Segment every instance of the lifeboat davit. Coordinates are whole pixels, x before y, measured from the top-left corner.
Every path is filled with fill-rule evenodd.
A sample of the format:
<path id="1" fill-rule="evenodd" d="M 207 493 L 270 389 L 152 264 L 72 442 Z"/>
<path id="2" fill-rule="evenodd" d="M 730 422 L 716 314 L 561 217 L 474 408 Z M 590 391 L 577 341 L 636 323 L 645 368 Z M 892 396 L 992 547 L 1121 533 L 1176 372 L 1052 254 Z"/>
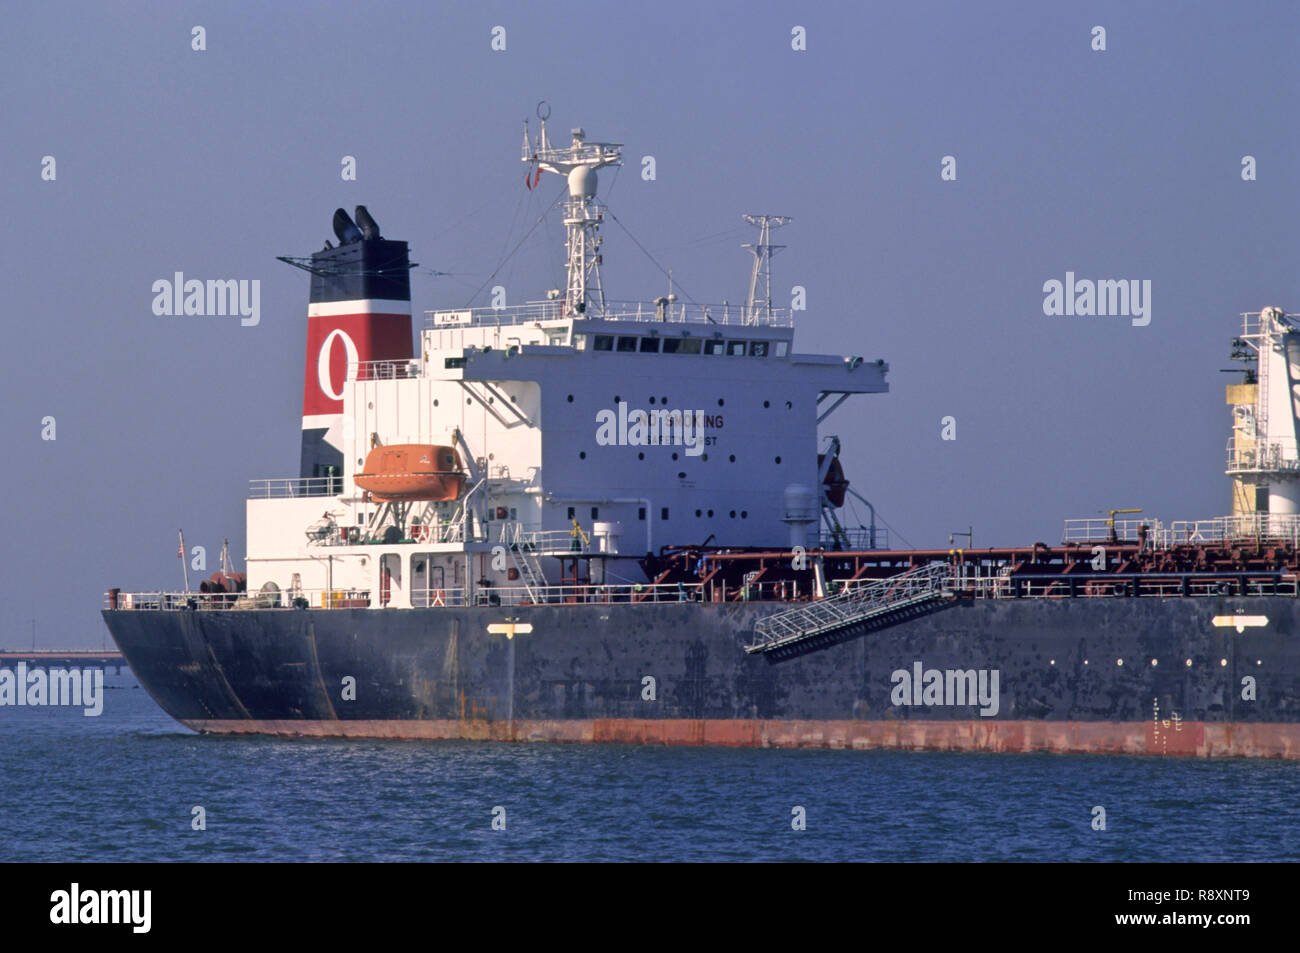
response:
<path id="1" fill-rule="evenodd" d="M 406 444 L 375 447 L 368 453 L 363 472 L 354 476 L 356 485 L 370 492 L 376 502 L 436 501 L 451 501 L 459 497 L 465 479 L 455 449 L 449 446 Z"/>
<path id="2" fill-rule="evenodd" d="M 847 489 L 850 483 L 845 476 L 837 455 L 831 461 L 824 480 L 824 488 L 825 496 L 834 507 L 842 507 L 845 503 Z M 825 460 L 825 454 L 819 454 L 818 459 L 819 471 Z"/>

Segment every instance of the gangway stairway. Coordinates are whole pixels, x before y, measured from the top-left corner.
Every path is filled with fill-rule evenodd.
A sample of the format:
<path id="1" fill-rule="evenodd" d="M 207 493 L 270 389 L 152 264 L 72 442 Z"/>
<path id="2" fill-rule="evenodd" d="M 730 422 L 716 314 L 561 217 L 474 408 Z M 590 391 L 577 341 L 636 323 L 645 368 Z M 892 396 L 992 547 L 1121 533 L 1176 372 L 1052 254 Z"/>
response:
<path id="1" fill-rule="evenodd" d="M 956 603 L 951 567 L 943 563 L 936 563 L 906 571 L 886 579 L 853 585 L 833 596 L 802 605 L 761 619 L 755 624 L 755 642 L 745 647 L 748 654 L 763 654 L 771 661 L 779 661 L 814 651 L 945 608 Z"/>

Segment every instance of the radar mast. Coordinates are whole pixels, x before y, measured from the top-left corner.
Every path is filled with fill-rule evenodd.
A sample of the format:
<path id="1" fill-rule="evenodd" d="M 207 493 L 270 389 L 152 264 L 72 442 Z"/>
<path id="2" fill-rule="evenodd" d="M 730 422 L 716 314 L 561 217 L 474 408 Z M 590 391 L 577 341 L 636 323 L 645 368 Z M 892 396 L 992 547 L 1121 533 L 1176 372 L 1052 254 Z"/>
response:
<path id="1" fill-rule="evenodd" d="M 774 254 L 787 246 L 771 244 L 771 230 L 789 223 L 792 219 L 788 216 L 746 214 L 742 218 L 759 229 L 759 241 L 755 243 L 746 243 L 741 246 L 750 250 L 754 258 L 749 291 L 743 322 L 748 325 L 770 324 L 772 316 L 771 279 L 771 259 Z M 762 298 L 758 297 L 761 287 Z"/>
<path id="2" fill-rule="evenodd" d="M 571 130 L 572 141 L 567 147 L 553 147 L 548 139 L 546 121 L 550 114 L 549 104 L 538 103 L 539 134 L 530 142 L 526 120 L 522 160 L 537 170 L 565 176 L 568 186 L 568 197 L 564 205 L 564 222 L 567 233 L 567 286 L 565 294 L 565 315 L 598 315 L 604 312 L 605 304 L 599 268 L 601 262 L 599 228 L 606 208 L 596 203 L 597 179 L 596 170 L 605 166 L 621 164 L 621 143 L 587 142 L 583 128 L 575 128 Z"/>

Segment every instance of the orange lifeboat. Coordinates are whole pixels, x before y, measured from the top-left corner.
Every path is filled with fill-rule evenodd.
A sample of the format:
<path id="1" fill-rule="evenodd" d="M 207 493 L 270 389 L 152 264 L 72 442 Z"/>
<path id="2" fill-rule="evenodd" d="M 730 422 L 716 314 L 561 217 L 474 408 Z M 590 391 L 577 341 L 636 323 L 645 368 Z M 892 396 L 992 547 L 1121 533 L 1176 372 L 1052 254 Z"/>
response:
<path id="1" fill-rule="evenodd" d="M 461 470 L 455 449 L 450 446 L 399 444 L 373 448 L 367 456 L 363 472 L 355 475 L 354 480 L 357 486 L 369 491 L 376 502 L 447 501 L 458 499 L 466 476 Z"/>

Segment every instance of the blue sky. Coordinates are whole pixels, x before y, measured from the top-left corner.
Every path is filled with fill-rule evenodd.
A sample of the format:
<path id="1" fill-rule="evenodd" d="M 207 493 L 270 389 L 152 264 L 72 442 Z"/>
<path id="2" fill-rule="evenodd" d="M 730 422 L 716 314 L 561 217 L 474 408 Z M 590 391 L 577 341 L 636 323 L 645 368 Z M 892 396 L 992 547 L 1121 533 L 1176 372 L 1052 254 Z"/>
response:
<path id="1" fill-rule="evenodd" d="M 175 529 L 216 557 L 223 535 L 243 562 L 243 500 L 248 478 L 296 475 L 307 278 L 274 259 L 320 248 L 334 207 L 367 204 L 389 236 L 412 244 L 414 310 L 462 306 L 553 195 L 524 191 L 518 154 L 522 120 L 548 99 L 554 134 L 582 124 L 591 138 L 624 142 L 627 157 L 656 156 L 657 180 L 641 181 L 637 160 L 601 178 L 612 211 L 698 301 L 743 300 L 749 274 L 743 211 L 792 215 L 776 265 L 776 287 L 805 286 L 809 309 L 798 318 L 797 348 L 886 358 L 893 388 L 831 418 L 851 481 L 913 545 L 946 546 L 948 532 L 974 524 L 977 545 L 1059 541 L 1062 519 L 1133 505 L 1168 521 L 1227 513 L 1225 373 L 1239 312 L 1274 305 L 1300 312 L 1300 155 L 1297 3 L 883 4 L 556 4 L 35 4 L 8 12 L 0 47 L 1 168 L 8 225 L 0 234 L 8 298 L 6 369 L 1 378 L 7 544 L 0 590 L 0 645 L 27 645 L 34 617 L 42 645 L 100 644 L 102 591 L 180 586 Z M 261 280 L 261 325 L 244 329 L 237 319 L 155 317 L 151 283 L 174 273 Z M 1152 320 L 1044 317 L 1042 284 L 1066 275 L 1152 281 Z M 606 229 L 604 281 L 611 298 L 662 294 L 665 279 L 618 227 Z M 561 236 L 559 221 L 537 232 L 498 276 L 517 301 L 555 284 Z M 340 180 L 341 156 L 357 156 L 358 181 Z M 942 156 L 957 157 L 957 181 L 940 181 Z M 939 439 L 943 416 L 957 417 L 957 440 Z M 792 26 L 807 28 L 807 50 L 791 50 Z M 207 51 L 191 50 L 192 26 L 205 27 Z M 40 440 L 44 416 L 57 418 L 57 440 Z M 1241 180 L 1244 155 L 1256 157 L 1257 181 Z M 57 180 L 41 180 L 44 155 L 56 157 Z M 1105 26 L 1107 50 L 1091 50 L 1093 26 Z M 506 27 L 506 51 L 490 50 L 495 25 Z"/>

